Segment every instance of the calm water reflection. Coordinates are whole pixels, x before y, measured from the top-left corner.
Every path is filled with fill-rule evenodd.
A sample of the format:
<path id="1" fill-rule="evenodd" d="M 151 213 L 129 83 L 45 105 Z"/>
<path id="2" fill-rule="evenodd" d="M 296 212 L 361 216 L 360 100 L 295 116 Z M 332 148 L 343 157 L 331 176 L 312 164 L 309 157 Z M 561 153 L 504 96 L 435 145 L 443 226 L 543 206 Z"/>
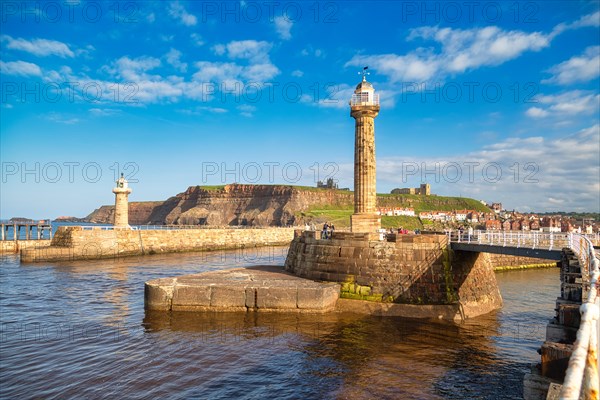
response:
<path id="1" fill-rule="evenodd" d="M 171 255 L 113 260 L 37 265 L 20 265 L 16 256 L 3 257 L 0 272 L 1 339 L 0 344 L 0 398 L 118 398 L 279 399 L 440 399 L 444 398 L 515 399 L 522 397 L 522 377 L 531 362 L 540 361 L 536 351 L 544 339 L 545 324 L 551 316 L 559 289 L 558 269 L 509 272 L 497 274 L 505 304 L 504 309 L 458 326 L 404 319 L 337 315 L 145 313 L 143 307 L 143 283 L 150 279 L 244 265 L 282 265 L 286 254 L 285 247 L 248 251 Z"/>

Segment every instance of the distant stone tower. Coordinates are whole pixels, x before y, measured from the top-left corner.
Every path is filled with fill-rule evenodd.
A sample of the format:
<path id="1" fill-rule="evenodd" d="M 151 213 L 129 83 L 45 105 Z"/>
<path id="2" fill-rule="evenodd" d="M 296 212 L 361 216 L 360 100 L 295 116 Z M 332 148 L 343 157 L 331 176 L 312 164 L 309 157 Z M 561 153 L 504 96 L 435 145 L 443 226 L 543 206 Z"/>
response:
<path id="1" fill-rule="evenodd" d="M 128 187 L 128 181 L 124 177 L 122 172 L 120 178 L 116 182 L 117 186 L 112 190 L 115 195 L 115 206 L 114 223 L 113 223 L 115 227 L 129 227 L 128 218 L 128 196 L 132 191 L 132 189 Z"/>
<path id="2" fill-rule="evenodd" d="M 354 170 L 354 213 L 351 217 L 351 232 L 362 232 L 375 233 L 381 227 L 381 219 L 376 213 L 376 174 L 374 118 L 378 115 L 380 109 L 379 98 L 370 82 L 366 81 L 366 68 L 364 69 L 362 82 L 358 84 L 350 101 L 351 115 L 355 120 L 355 147 Z"/>

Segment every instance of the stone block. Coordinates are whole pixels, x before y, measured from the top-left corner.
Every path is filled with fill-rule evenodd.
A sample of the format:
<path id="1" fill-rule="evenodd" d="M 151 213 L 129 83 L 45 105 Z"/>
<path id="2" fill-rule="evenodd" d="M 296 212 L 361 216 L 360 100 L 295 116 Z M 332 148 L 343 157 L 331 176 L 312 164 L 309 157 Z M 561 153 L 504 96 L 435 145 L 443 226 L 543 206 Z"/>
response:
<path id="1" fill-rule="evenodd" d="M 243 290 L 238 286 L 224 286 L 221 285 L 217 286 L 213 286 L 211 289 L 211 297 L 210 306 L 220 308 L 231 308 L 236 307 L 245 308 L 246 306 L 245 290 Z"/>
<path id="2" fill-rule="evenodd" d="M 346 246 L 342 246 L 341 249 L 340 253 L 340 257 L 345 258 L 352 258 L 354 254 L 355 250 L 355 248 L 354 247 Z"/>
<path id="3" fill-rule="evenodd" d="M 151 310 L 157 310 L 166 311 L 171 310 L 171 304 L 173 293 L 173 285 L 174 279 L 160 279 L 145 283 L 144 292 L 145 308 Z"/>
<path id="4" fill-rule="evenodd" d="M 208 285 L 204 286 L 184 286 L 176 285 L 174 288 L 172 303 L 173 310 L 179 306 L 205 306 L 207 307 L 211 305 L 211 286 Z"/>
<path id="5" fill-rule="evenodd" d="M 330 285 L 318 288 L 304 287 L 298 287 L 297 298 L 297 306 L 299 309 L 312 310 L 318 310 L 318 311 L 331 309 L 335 307 L 340 291 L 339 285 L 332 284 Z"/>
<path id="6" fill-rule="evenodd" d="M 297 288 L 273 287 L 260 287 L 256 289 L 256 305 L 258 309 L 293 309 L 297 308 Z"/>

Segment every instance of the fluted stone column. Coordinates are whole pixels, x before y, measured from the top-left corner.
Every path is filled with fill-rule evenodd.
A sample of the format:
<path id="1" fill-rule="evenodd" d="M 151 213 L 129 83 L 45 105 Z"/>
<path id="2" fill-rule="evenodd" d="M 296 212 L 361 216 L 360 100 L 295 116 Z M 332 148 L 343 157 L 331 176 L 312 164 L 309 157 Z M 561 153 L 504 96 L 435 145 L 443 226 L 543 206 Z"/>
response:
<path id="1" fill-rule="evenodd" d="M 350 103 L 351 107 L 351 115 L 355 120 L 355 147 L 354 170 L 354 213 L 351 218 L 351 226 L 352 232 L 362 232 L 375 233 L 381 227 L 380 218 L 376 213 L 376 170 L 374 118 L 378 115 L 380 108 L 378 98 L 374 93 L 372 85 L 364 80 L 358 86 Z"/>
<path id="2" fill-rule="evenodd" d="M 374 129 L 374 119 L 377 115 L 380 107 L 368 106 L 361 107 L 353 107 L 351 114 L 356 120 L 355 127 L 355 146 L 354 169 L 354 180 L 355 184 L 354 191 L 354 214 L 376 213 L 376 169 L 375 152 Z"/>

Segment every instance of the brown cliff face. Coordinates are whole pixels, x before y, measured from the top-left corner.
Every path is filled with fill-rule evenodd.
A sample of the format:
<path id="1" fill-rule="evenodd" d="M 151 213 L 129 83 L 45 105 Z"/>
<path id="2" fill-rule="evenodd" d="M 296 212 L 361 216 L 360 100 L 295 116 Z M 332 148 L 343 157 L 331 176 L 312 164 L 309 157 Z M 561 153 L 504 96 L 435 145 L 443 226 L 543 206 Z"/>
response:
<path id="1" fill-rule="evenodd" d="M 153 210 L 165 202 L 156 201 L 158 202 L 129 202 L 129 224 L 134 225 L 139 225 L 146 224 Z M 95 210 L 84 219 L 87 222 L 112 224 L 114 220 L 114 205 L 109 206 L 105 205 Z"/>
<path id="2" fill-rule="evenodd" d="M 189 187 L 186 191 L 161 202 L 129 202 L 129 224 L 140 225 L 144 224 L 159 225 L 165 224 L 222 226 L 231 225 L 266 226 L 283 226 L 296 223 L 296 213 L 307 210 L 311 205 L 320 204 L 347 206 L 352 204 L 353 196 L 351 192 L 277 185 L 254 185 L 232 184 L 216 190 L 208 190 L 198 186 Z M 100 223 L 112 223 L 115 206 L 102 206 L 87 217 L 86 221 Z"/>

